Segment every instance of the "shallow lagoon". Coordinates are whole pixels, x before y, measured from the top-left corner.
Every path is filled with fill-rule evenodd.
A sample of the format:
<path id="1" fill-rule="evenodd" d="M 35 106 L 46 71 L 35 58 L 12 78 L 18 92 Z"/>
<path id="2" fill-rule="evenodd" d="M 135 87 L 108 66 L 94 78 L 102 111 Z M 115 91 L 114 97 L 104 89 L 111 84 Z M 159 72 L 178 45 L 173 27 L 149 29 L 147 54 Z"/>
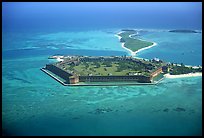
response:
<path id="1" fill-rule="evenodd" d="M 35 43 L 43 42 L 47 42 L 47 38 L 45 37 L 32 43 L 32 39 L 37 34 L 29 36 L 29 40 L 31 44 L 31 49 L 21 49 L 27 46 L 22 36 L 18 36 L 19 38 L 15 43 L 21 43 L 20 50 L 4 41 L 2 68 L 2 79 L 3 83 L 2 98 L 2 112 L 3 130 L 5 134 L 14 135 L 202 135 L 201 131 L 202 125 L 202 78 L 198 77 L 174 79 L 164 79 L 159 85 L 151 86 L 119 86 L 97 87 L 69 87 L 63 86 L 41 71 L 39 69 L 46 64 L 54 61 L 46 59 L 50 54 L 63 53 L 89 55 L 121 55 L 128 54 L 125 50 L 121 48 L 117 38 L 111 33 L 103 33 L 103 35 L 110 34 L 103 39 L 115 38 L 111 41 L 118 44 L 118 48 L 112 46 L 111 50 L 102 51 L 94 51 L 99 49 L 91 47 L 91 52 L 85 43 L 82 48 L 75 49 L 65 49 L 61 48 L 57 49 L 48 48 L 43 46 L 39 48 L 33 48 Z M 201 64 L 200 41 L 195 51 L 199 57 L 191 57 L 192 59 L 184 58 L 186 64 L 193 65 L 193 60 L 200 60 L 197 62 Z M 142 57 L 149 52 L 158 52 L 158 48 L 163 46 L 162 44 L 141 53 L 137 56 Z M 150 34 L 144 37 L 160 42 Z M 180 54 L 176 55 L 171 55 L 176 59 L 180 60 Z M 51 34 L 45 34 L 49 38 L 56 37 Z M 100 45 L 101 49 L 105 50 L 106 47 L 102 47 L 104 39 Z M 95 39 L 99 39 L 103 36 L 97 35 Z M 12 50 L 8 50 L 5 46 L 9 46 Z M 163 47 L 163 52 L 168 51 Z M 86 36 L 91 38 L 92 34 Z M 90 43 L 90 45 L 95 45 L 94 43 Z M 201 40 L 199 35 L 198 40 Z M 84 34 L 82 32 L 77 34 Z M 36 36 L 42 36 L 41 34 Z"/>

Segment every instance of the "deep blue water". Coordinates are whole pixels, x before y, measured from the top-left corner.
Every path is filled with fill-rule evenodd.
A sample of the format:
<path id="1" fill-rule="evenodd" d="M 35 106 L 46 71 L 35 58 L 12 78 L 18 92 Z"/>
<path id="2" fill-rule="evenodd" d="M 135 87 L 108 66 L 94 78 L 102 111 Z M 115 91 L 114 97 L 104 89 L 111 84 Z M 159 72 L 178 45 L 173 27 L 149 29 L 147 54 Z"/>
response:
<path id="1" fill-rule="evenodd" d="M 157 57 L 168 62 L 184 63 L 190 65 L 202 65 L 202 34 L 177 34 L 159 30 L 162 29 L 178 29 L 182 28 L 202 30 L 201 13 L 201 3 L 111 3 L 107 4 L 103 3 L 84 3 L 80 4 L 74 3 L 58 3 L 52 4 L 40 3 L 3 3 L 2 62 L 2 126 L 4 135 L 117 135 L 142 135 L 193 136 L 202 135 L 202 77 L 195 77 L 172 79 L 164 79 L 159 85 L 149 86 L 122 86 L 100 87 L 66 87 L 57 82 L 40 70 L 45 64 L 57 61 L 48 59 L 48 56 L 55 54 L 84 55 L 96 56 L 129 55 L 131 54 L 121 47 L 119 40 L 115 35 L 122 29 L 127 28 L 142 28 L 147 29 L 149 28 L 157 30 L 144 32 L 139 36 L 143 39 L 156 42 L 158 45 L 150 49 L 138 53 L 137 57 L 148 58 L 152 58 Z M 106 110 L 109 112 L 100 112 L 100 110 Z"/>
<path id="2" fill-rule="evenodd" d="M 202 3 L 200 2 L 192 3 L 194 2 L 178 2 L 174 3 L 170 2 L 148 2 L 150 3 L 142 2 L 117 2 L 119 3 L 112 2 L 108 3 L 100 2 L 102 3 L 94 2 L 92 3 L 88 2 L 80 3 L 76 2 L 58 3 L 26 3 L 20 2 L 22 3 L 3 3 L 3 30 L 8 31 L 16 31 L 25 32 L 36 31 L 34 32 L 43 31 L 47 32 L 66 31 L 74 31 L 72 30 L 82 31 L 95 29 L 116 28 L 136 27 L 143 28 L 151 28 L 162 29 L 160 28 L 177 29 L 181 28 L 186 29 L 202 29 Z"/>

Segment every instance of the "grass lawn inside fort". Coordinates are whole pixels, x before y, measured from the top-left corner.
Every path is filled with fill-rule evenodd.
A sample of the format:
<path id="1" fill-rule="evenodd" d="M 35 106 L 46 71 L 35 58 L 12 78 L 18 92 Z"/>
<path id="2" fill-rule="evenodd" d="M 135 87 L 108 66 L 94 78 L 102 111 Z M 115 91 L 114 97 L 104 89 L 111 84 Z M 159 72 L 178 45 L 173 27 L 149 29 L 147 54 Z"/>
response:
<path id="1" fill-rule="evenodd" d="M 134 39 L 129 37 L 129 35 L 131 35 L 137 32 L 133 30 L 128 30 L 130 31 L 126 31 L 119 34 L 118 35 L 122 37 L 120 41 L 120 42 L 124 42 L 125 43 L 124 46 L 129 49 L 133 51 L 134 52 L 140 49 L 153 45 L 153 43 L 151 42 L 145 41 L 138 39 L 134 38 Z"/>
<path id="2" fill-rule="evenodd" d="M 85 64 L 83 63 L 79 65 L 74 67 L 75 71 L 76 73 L 77 71 L 80 75 L 89 76 L 87 75 L 91 74 L 95 76 L 100 76 L 98 75 L 102 76 L 115 75 L 119 75 L 117 76 L 122 75 L 120 76 L 124 75 L 127 75 L 127 73 L 131 72 L 135 73 L 136 72 L 130 69 L 123 69 L 125 70 L 118 71 L 119 63 L 117 62 L 112 62 L 110 67 L 107 66 L 102 64 L 103 63 L 97 63 L 101 66 L 97 67 L 93 62 L 85 62 L 87 63 Z M 70 67 L 72 66 L 68 65 L 68 69 L 72 68 Z M 88 64 L 88 68 L 86 68 L 86 64 L 87 64 Z"/>
<path id="3" fill-rule="evenodd" d="M 80 63 L 75 65 L 65 64 L 62 66 L 61 67 L 62 69 L 67 70 L 73 71 L 77 74 L 79 74 L 82 76 L 86 76 L 90 75 L 97 76 L 123 76 L 128 75 L 132 73 L 133 74 L 149 76 L 152 71 L 160 66 L 161 66 L 161 64 L 155 65 L 157 64 L 151 64 L 148 62 L 144 61 L 142 62 L 146 64 L 135 64 L 132 62 L 123 61 L 111 62 L 96 61 L 94 62 L 80 62 Z"/>

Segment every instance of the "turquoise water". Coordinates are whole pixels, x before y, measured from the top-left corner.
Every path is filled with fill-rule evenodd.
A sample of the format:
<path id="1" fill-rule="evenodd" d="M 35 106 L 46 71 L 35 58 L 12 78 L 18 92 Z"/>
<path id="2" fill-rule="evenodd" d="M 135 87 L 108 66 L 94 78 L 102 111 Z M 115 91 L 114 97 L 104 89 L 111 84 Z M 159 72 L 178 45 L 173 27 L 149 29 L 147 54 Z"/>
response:
<path id="1" fill-rule="evenodd" d="M 39 33 L 11 33 L 3 34 L 2 84 L 2 121 L 3 133 L 6 135 L 192 135 L 202 135 L 202 77 L 183 78 L 175 79 L 164 79 L 159 85 L 147 86 L 119 86 L 97 87 L 69 87 L 63 86 L 47 75 L 39 69 L 48 63 L 55 62 L 54 60 L 49 60 L 47 57 L 53 54 L 90 55 L 130 55 L 127 51 L 121 48 L 118 38 L 114 36 L 118 29 L 111 30 L 103 30 L 71 32 Z M 165 32 L 149 32 L 140 37 L 159 43 L 154 48 L 138 53 L 138 57 L 150 58 L 155 56 L 168 61 L 182 62 L 189 65 L 201 65 L 202 53 L 201 34 L 177 34 Z"/>
<path id="2" fill-rule="evenodd" d="M 142 51 L 137 55 L 138 57 L 147 58 L 151 59 L 157 57 L 166 61 L 166 62 L 183 63 L 187 65 L 202 65 L 202 58 L 201 60 L 202 54 L 202 33 L 173 33 L 165 31 L 150 31 L 148 34 L 148 32 L 142 35 L 142 38 L 146 40 L 152 41 L 157 43 L 157 46 L 156 46 L 144 51 Z"/>

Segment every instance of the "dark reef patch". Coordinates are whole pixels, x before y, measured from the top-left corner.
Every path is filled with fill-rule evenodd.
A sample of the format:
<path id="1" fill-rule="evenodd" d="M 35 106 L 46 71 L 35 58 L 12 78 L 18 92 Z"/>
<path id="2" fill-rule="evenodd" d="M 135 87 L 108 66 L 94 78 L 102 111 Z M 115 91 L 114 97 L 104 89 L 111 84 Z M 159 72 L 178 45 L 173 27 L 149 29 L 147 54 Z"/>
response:
<path id="1" fill-rule="evenodd" d="M 186 109 L 179 107 L 178 107 L 172 110 L 179 112 L 183 112 L 187 110 Z"/>
<path id="2" fill-rule="evenodd" d="M 170 109 L 166 108 L 162 111 L 164 112 L 168 112 L 169 110 Z"/>
<path id="3" fill-rule="evenodd" d="M 14 77 L 13 79 L 21 81 L 24 83 L 32 84 L 31 83 L 31 82 L 20 78 Z"/>
<path id="4" fill-rule="evenodd" d="M 112 109 L 108 108 L 98 108 L 93 111 L 88 113 L 97 114 L 102 114 L 107 113 L 113 111 Z"/>

